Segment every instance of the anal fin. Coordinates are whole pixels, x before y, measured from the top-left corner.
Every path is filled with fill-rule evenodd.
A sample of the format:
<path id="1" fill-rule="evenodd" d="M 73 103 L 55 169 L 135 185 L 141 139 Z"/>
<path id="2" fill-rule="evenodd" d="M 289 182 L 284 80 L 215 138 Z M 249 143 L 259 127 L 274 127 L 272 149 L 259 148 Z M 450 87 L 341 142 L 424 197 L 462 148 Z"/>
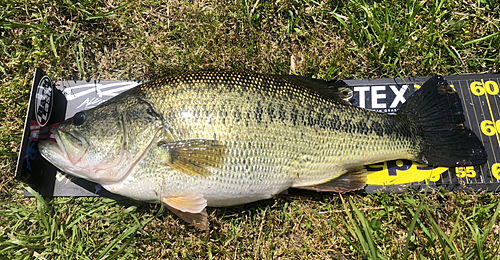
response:
<path id="1" fill-rule="evenodd" d="M 367 179 L 367 171 L 365 167 L 359 168 L 349 170 L 348 172 L 344 174 L 339 177 L 329 181 L 325 183 L 315 185 L 295 187 L 295 188 L 313 190 L 323 192 L 334 192 L 343 193 L 362 189 L 365 187 Z"/>

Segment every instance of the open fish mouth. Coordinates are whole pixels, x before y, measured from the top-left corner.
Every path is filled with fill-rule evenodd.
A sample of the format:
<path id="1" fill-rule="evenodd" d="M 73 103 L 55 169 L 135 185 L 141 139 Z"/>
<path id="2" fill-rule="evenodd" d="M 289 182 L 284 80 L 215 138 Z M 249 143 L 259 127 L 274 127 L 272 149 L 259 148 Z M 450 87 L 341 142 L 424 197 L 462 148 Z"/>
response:
<path id="1" fill-rule="evenodd" d="M 48 140 L 40 140 L 38 145 L 40 153 L 44 158 L 54 165 L 60 169 L 64 169 L 64 172 L 69 173 L 78 177 L 86 177 L 77 173 L 82 170 L 78 165 L 82 158 L 86 152 L 86 149 L 74 149 L 78 147 L 83 148 L 85 142 L 75 134 L 63 133 L 65 140 L 75 140 L 79 141 L 75 144 L 71 144 L 71 148 L 73 151 L 70 150 L 64 145 L 65 143 L 61 137 L 60 131 L 56 128 L 52 129 L 52 134 L 55 140 L 56 141 Z"/>
<path id="2" fill-rule="evenodd" d="M 87 143 L 83 137 L 77 132 L 73 131 L 67 131 L 55 129 L 55 132 L 57 132 L 56 141 L 61 151 L 64 152 L 68 159 L 74 164 L 76 164 L 81 161 L 82 157 L 84 156 L 87 151 L 87 147 L 88 147 Z"/>
<path id="3" fill-rule="evenodd" d="M 64 145 L 62 143 L 59 135 L 57 130 L 53 129 L 52 132 L 52 136 L 54 140 L 40 140 L 39 143 L 39 151 L 43 157 L 52 163 L 54 163 L 56 160 L 53 159 L 59 159 L 68 160 Z"/>

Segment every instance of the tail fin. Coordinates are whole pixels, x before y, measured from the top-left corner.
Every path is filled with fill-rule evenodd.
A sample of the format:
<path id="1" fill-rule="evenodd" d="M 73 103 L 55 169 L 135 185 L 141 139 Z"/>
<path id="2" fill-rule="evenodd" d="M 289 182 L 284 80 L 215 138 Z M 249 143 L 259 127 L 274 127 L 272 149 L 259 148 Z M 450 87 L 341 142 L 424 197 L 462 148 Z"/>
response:
<path id="1" fill-rule="evenodd" d="M 428 165 L 450 167 L 460 167 L 472 165 L 481 165 L 487 162 L 487 155 L 483 145 L 477 136 L 469 129 L 464 126 L 465 118 L 459 97 L 455 90 L 447 82 L 442 76 L 434 76 L 429 80 L 403 104 L 398 114 L 405 116 L 415 128 L 417 136 L 421 137 L 419 148 L 415 160 Z"/>

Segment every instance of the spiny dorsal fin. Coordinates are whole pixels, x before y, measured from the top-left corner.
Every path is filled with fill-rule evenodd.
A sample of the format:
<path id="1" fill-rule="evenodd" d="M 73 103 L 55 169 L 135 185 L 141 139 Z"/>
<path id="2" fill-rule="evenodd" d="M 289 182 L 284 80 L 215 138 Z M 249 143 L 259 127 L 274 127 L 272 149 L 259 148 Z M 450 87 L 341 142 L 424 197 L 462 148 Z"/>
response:
<path id="1" fill-rule="evenodd" d="M 225 153 L 225 149 L 221 142 L 215 140 L 193 139 L 194 140 L 189 140 L 167 143 L 160 144 L 160 147 L 168 150 L 169 159 L 167 157 L 167 164 L 175 170 L 188 175 L 205 177 L 210 175 L 210 171 L 206 167 L 221 168 L 224 161 Z"/>
<path id="2" fill-rule="evenodd" d="M 304 87 L 313 91 L 321 95 L 326 98 L 339 102 L 346 104 L 353 105 L 348 101 L 353 97 L 353 92 L 346 83 L 340 80 L 335 80 L 327 81 L 323 80 L 304 77 L 293 75 L 284 75 L 280 77 L 293 84 Z"/>

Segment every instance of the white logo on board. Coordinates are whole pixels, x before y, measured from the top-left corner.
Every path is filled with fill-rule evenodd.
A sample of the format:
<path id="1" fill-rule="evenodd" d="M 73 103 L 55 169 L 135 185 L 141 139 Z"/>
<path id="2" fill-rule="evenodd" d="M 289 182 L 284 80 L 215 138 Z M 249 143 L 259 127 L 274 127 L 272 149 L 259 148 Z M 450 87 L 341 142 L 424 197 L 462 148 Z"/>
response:
<path id="1" fill-rule="evenodd" d="M 38 124 L 42 127 L 46 125 L 50 118 L 51 113 L 52 109 L 53 97 L 53 84 L 50 78 L 45 75 L 38 84 L 36 92 L 35 103 L 35 116 Z"/>

